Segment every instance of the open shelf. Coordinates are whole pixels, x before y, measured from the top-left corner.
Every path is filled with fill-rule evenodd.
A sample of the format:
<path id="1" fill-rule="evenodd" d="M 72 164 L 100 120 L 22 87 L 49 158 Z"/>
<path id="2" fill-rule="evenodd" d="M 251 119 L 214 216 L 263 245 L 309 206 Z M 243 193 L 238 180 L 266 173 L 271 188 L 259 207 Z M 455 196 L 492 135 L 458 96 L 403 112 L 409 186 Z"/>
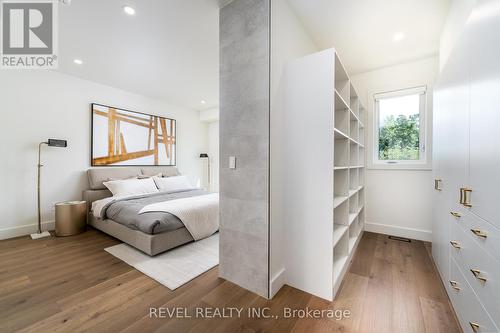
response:
<path id="1" fill-rule="evenodd" d="M 334 197 L 341 196 L 347 196 L 348 194 L 349 187 L 348 180 L 348 176 L 349 170 L 347 169 L 343 169 L 339 170 L 335 170 L 334 173 Z"/>
<path id="2" fill-rule="evenodd" d="M 347 136 L 347 132 L 343 132 L 338 129 L 334 129 L 334 139 L 349 139 L 348 134 Z"/>
<path id="3" fill-rule="evenodd" d="M 337 207 L 348 199 L 348 196 L 334 196 L 334 198 L 333 205 L 335 209 Z"/>
<path id="4" fill-rule="evenodd" d="M 349 166 L 355 166 L 359 165 L 358 162 L 359 152 L 358 148 L 358 144 L 354 141 L 350 140 L 350 152 L 349 157 L 350 161 L 349 162 Z"/>
<path id="5" fill-rule="evenodd" d="M 358 239 L 359 235 L 357 224 L 356 223 L 356 227 L 354 227 L 352 231 L 350 228 L 349 232 L 351 233 L 351 231 L 354 232 L 356 232 L 356 235 L 352 237 L 349 238 L 349 253 L 351 253 L 353 251 L 354 247 L 355 246 Z"/>
<path id="6" fill-rule="evenodd" d="M 346 264 L 349 257 L 349 239 L 348 232 L 344 232 L 340 237 L 336 243 L 333 249 L 333 274 L 334 286 L 336 282 L 341 276 Z M 347 231 L 348 226 L 345 230 Z"/>
<path id="7" fill-rule="evenodd" d="M 342 110 L 346 112 L 347 113 L 349 113 L 349 105 L 347 102 L 337 89 L 335 89 L 334 96 L 334 105 L 335 111 L 339 111 Z"/>
<path id="8" fill-rule="evenodd" d="M 348 229 L 348 226 L 346 225 L 340 225 L 334 224 L 333 240 L 334 246 L 333 244 L 334 248 L 340 240 L 345 234 Z"/>
<path id="9" fill-rule="evenodd" d="M 348 202 L 349 201 L 345 200 L 334 209 L 334 224 L 339 225 L 347 225 L 348 223 L 348 217 L 349 213 Z"/>
<path id="10" fill-rule="evenodd" d="M 344 167 L 349 166 L 349 140 L 344 138 L 334 139 L 334 167 Z"/>
<path id="11" fill-rule="evenodd" d="M 365 165 L 365 147 L 363 146 L 359 146 L 358 149 L 358 165 L 363 166 Z"/>
<path id="12" fill-rule="evenodd" d="M 354 213 L 350 213 L 349 216 L 349 225 L 352 225 L 358 216 L 358 212 Z"/>
<path id="13" fill-rule="evenodd" d="M 365 193 L 364 188 L 360 188 L 358 192 L 358 206 L 360 209 L 364 207 L 365 201 L 364 203 L 365 198 L 364 191 Z"/>
<path id="14" fill-rule="evenodd" d="M 353 190 L 357 191 L 358 189 L 358 169 L 354 168 L 349 170 L 349 189 L 350 191 Z"/>
<path id="15" fill-rule="evenodd" d="M 365 214 L 365 212 L 364 208 L 361 208 L 359 213 L 358 216 L 358 222 L 359 226 L 358 235 L 364 227 Z"/>
<path id="16" fill-rule="evenodd" d="M 359 113 L 359 99 L 358 95 L 355 90 L 351 82 L 350 87 L 350 108 L 355 115 L 358 115 Z"/>
<path id="17" fill-rule="evenodd" d="M 346 71 L 339 58 L 336 53 L 335 58 L 335 81 L 334 86 L 335 84 L 335 90 L 338 94 L 345 102 L 349 107 L 350 99 L 350 83 L 349 78 Z"/>
<path id="18" fill-rule="evenodd" d="M 356 192 L 355 194 L 349 197 L 349 214 L 356 214 L 358 211 L 358 193 Z"/>
<path id="19" fill-rule="evenodd" d="M 346 135 L 349 131 L 349 127 L 350 113 L 348 109 L 341 109 L 339 110 L 335 110 L 334 125 L 334 126 L 339 132 L 346 133 Z"/>
<path id="20" fill-rule="evenodd" d="M 357 119 L 354 119 L 354 121 L 351 117 L 350 124 L 349 137 L 354 141 L 358 142 L 359 140 L 359 127 Z"/>

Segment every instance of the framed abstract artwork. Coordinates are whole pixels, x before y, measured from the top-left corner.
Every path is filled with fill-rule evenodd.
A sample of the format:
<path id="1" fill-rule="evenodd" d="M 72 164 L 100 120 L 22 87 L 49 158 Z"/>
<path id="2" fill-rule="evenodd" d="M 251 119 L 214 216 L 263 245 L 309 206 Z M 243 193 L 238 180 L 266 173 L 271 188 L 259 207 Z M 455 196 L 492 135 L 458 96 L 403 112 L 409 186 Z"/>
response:
<path id="1" fill-rule="evenodd" d="M 146 114 L 114 107 L 93 103 L 91 107 L 92 114 L 91 121 L 91 166 L 171 166 L 176 165 L 176 120 L 159 116 Z"/>

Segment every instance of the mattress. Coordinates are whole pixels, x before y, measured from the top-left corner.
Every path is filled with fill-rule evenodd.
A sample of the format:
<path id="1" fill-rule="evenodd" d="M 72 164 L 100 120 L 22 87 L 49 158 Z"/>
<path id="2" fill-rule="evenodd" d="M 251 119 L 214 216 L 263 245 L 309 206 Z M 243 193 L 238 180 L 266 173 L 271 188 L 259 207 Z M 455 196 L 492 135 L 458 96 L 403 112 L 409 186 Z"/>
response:
<path id="1" fill-rule="evenodd" d="M 192 189 L 183 191 L 149 194 L 130 198 L 126 198 L 110 202 L 104 206 L 99 215 L 104 219 L 110 219 L 131 229 L 141 231 L 147 234 L 153 235 L 184 228 L 184 224 L 176 216 L 166 212 L 146 212 L 139 215 L 139 211 L 146 206 L 155 203 L 190 197 L 198 196 L 208 194 L 207 191 L 200 189 Z"/>

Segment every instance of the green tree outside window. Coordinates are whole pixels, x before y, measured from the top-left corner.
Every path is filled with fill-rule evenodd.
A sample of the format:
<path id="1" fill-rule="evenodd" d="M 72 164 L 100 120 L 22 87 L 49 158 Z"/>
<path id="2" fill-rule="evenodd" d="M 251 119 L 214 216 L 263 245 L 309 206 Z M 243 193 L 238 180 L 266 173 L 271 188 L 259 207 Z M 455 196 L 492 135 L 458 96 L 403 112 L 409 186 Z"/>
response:
<path id="1" fill-rule="evenodd" d="M 400 115 L 396 117 L 393 115 L 387 116 L 381 124 L 379 128 L 379 160 L 420 160 L 420 144 L 419 140 L 420 124 L 419 114 L 413 114 L 408 116 Z"/>

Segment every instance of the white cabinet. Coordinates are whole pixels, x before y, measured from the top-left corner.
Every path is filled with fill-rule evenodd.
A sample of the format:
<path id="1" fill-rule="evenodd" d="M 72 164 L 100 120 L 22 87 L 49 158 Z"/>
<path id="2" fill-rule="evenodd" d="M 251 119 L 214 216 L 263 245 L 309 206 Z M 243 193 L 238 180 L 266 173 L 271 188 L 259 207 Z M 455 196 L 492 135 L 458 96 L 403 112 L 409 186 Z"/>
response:
<path id="1" fill-rule="evenodd" d="M 499 0 L 479 0 L 465 28 L 442 71 L 435 88 L 434 121 L 434 176 L 439 186 L 434 193 L 433 232 L 433 256 L 454 307 L 459 317 L 464 332 L 499 332 L 500 322 L 500 302 L 498 296 L 500 292 L 500 215 L 497 208 L 499 196 L 497 190 L 500 186 L 500 66 L 500 47 L 498 41 L 500 30 Z"/>
<path id="2" fill-rule="evenodd" d="M 471 95 L 470 132 L 470 180 L 472 212 L 500 228 L 500 217 L 498 206 L 500 195 L 500 70 L 500 47 L 499 38 L 500 28 L 499 1 L 489 1 L 490 7 L 488 12 L 489 14 L 471 21 L 469 27 L 470 33 L 474 36 L 470 40 L 473 57 L 470 74 L 471 82 L 470 91 Z M 483 9 L 487 10 L 487 4 L 483 4 Z M 496 10 L 492 5 L 496 2 Z"/>

